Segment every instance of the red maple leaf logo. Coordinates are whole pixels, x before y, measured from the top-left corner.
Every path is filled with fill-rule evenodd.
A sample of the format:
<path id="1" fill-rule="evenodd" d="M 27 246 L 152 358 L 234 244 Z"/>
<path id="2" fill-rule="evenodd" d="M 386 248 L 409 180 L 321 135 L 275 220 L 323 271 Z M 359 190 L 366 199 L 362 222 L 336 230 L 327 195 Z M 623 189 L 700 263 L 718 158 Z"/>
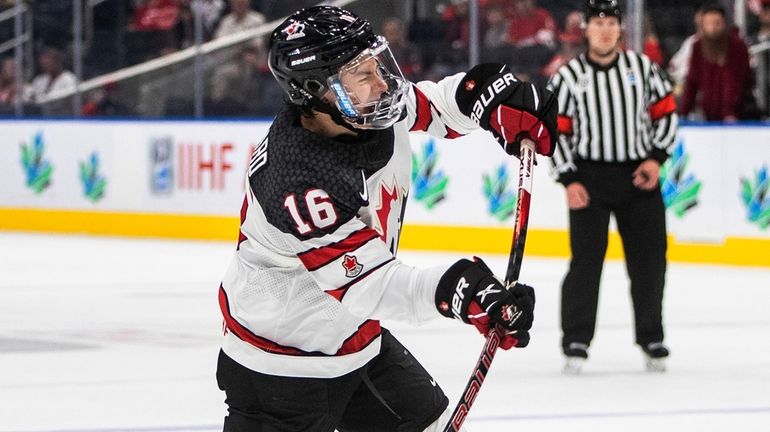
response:
<path id="1" fill-rule="evenodd" d="M 388 218 L 391 212 L 393 203 L 398 200 L 398 195 L 397 186 L 394 185 L 390 191 L 384 184 L 381 184 L 380 194 L 381 198 L 380 205 L 375 211 L 378 219 L 380 230 L 380 239 L 387 244 L 388 240 Z"/>
<path id="2" fill-rule="evenodd" d="M 284 29 L 284 31 L 287 35 L 291 35 L 295 33 L 299 30 L 300 30 L 301 26 L 304 27 L 300 23 L 296 22 L 294 22 Z"/>
<path id="3" fill-rule="evenodd" d="M 286 34 L 286 40 L 288 41 L 301 38 L 306 36 L 304 32 L 305 27 L 304 23 L 297 22 L 293 22 L 287 27 L 283 29 L 283 33 Z M 294 53 L 298 55 L 298 52 Z"/>
<path id="4" fill-rule="evenodd" d="M 356 256 L 352 255 L 344 255 L 342 265 L 346 271 L 346 276 L 352 278 L 358 276 L 361 272 L 363 268 L 362 264 L 358 263 Z"/>

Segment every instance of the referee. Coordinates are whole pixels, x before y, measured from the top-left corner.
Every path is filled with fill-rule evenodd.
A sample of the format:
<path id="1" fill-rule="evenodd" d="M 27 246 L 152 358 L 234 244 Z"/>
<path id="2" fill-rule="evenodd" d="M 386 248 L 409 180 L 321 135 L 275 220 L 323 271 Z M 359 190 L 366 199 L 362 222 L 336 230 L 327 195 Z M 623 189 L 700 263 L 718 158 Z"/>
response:
<path id="1" fill-rule="evenodd" d="M 660 68 L 644 55 L 620 49 L 621 15 L 617 0 L 585 0 L 584 27 L 588 51 L 560 68 L 548 86 L 559 97 L 559 141 L 552 160 L 557 181 L 565 186 L 569 211 L 572 260 L 562 286 L 561 316 L 563 353 L 566 357 L 564 373 L 578 373 L 588 356 L 588 349 L 594 335 L 600 280 L 607 244 L 610 215 L 614 214 L 624 248 L 634 310 L 636 342 L 646 355 L 648 370 L 663 372 L 669 351 L 663 343 L 662 302 L 665 280 L 667 243 L 664 205 L 659 185 L 660 166 L 668 157 L 667 149 L 674 143 L 678 127 L 671 85 Z"/>

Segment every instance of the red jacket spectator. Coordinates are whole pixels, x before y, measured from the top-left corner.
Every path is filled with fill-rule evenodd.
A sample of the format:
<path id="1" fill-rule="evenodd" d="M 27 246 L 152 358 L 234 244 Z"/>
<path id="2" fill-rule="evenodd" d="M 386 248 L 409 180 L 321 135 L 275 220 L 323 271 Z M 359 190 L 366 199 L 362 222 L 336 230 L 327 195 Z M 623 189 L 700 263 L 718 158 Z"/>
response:
<path id="1" fill-rule="evenodd" d="M 521 47 L 535 45 L 545 45 L 550 46 L 555 43 L 556 31 L 556 25 L 551 15 L 547 10 L 537 7 L 534 0 L 515 0 L 514 7 L 510 9 L 510 28 L 509 37 L 510 41 L 513 45 Z"/>
<path id="2" fill-rule="evenodd" d="M 728 120 L 734 120 L 742 117 L 745 108 L 753 85 L 753 75 L 750 67 L 748 50 L 742 39 L 733 32 L 729 32 L 727 51 L 724 61 L 716 63 L 708 60 L 704 52 L 704 43 L 702 39 L 695 42 L 691 59 L 683 97 L 681 103 L 681 112 L 685 115 L 689 114 L 695 106 L 697 97 L 701 98 L 698 104 L 702 108 L 705 120 L 711 121 Z"/>
<path id="3" fill-rule="evenodd" d="M 175 26 L 180 12 L 180 7 L 179 0 L 147 0 L 135 8 L 132 26 L 132 30 L 145 31 L 170 30 Z"/>
<path id="4" fill-rule="evenodd" d="M 708 121 L 734 121 L 740 118 L 744 118 L 752 100 L 753 75 L 750 67 L 748 49 L 736 31 L 728 29 L 724 10 L 720 5 L 702 7 L 702 36 L 694 43 L 681 104 L 681 114 L 688 115 L 697 103 L 703 111 L 703 117 Z"/>

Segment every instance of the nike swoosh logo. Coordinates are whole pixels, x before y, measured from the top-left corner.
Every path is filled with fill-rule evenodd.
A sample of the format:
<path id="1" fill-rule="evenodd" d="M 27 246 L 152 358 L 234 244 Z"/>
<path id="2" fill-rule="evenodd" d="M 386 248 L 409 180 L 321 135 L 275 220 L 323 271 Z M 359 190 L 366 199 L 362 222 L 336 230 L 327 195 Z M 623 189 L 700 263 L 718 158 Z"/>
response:
<path id="1" fill-rule="evenodd" d="M 368 201 L 369 199 L 369 195 L 368 188 L 364 172 L 362 169 L 361 173 L 363 184 L 363 193 L 359 192 L 359 195 L 363 201 Z"/>
<path id="2" fill-rule="evenodd" d="M 435 379 L 431 378 L 430 382 L 433 387 L 436 387 L 436 384 Z"/>

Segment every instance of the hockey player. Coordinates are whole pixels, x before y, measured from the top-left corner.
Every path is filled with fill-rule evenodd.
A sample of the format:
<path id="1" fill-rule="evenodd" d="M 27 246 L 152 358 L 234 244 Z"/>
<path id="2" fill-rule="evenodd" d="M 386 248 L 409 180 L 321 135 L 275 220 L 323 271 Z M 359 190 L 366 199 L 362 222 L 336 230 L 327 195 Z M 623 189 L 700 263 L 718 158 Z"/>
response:
<path id="1" fill-rule="evenodd" d="M 218 386 L 225 391 L 229 413 L 224 422 L 225 431 L 434 431 L 442 429 L 450 413 L 446 396 L 416 359 L 377 320 L 389 318 L 418 324 L 441 316 L 459 319 L 486 334 L 493 325 L 505 329 L 504 349 L 527 346 L 535 301 L 533 289 L 521 283 L 507 291 L 480 259 L 463 259 L 449 266 L 421 269 L 409 266 L 395 258 L 410 180 L 411 163 L 410 130 L 453 139 L 481 127 L 492 132 L 510 154 L 518 153 L 519 139 L 533 139 L 540 154 L 551 155 L 555 137 L 556 105 L 551 93 L 517 80 L 503 64 L 480 65 L 467 72 L 434 82 L 409 83 L 403 78 L 384 38 L 374 34 L 368 22 L 338 7 L 318 6 L 295 13 L 274 30 L 269 45 L 269 66 L 289 99 L 253 156 L 248 173 L 249 189 L 242 205 L 240 234 L 236 253 L 218 292 L 226 328 L 217 368 Z"/>

